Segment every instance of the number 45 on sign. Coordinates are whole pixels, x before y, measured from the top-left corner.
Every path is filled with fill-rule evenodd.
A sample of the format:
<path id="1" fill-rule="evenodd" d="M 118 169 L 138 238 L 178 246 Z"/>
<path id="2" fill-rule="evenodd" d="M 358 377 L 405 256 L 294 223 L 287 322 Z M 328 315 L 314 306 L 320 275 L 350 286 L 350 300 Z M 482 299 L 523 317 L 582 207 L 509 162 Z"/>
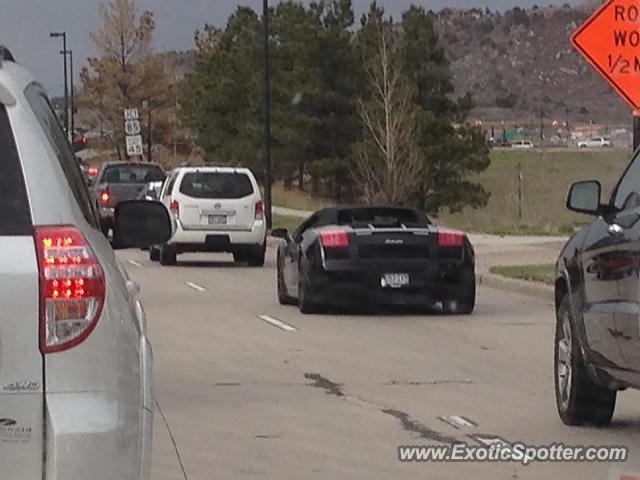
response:
<path id="1" fill-rule="evenodd" d="M 126 137 L 126 147 L 128 156 L 140 156 L 143 154 L 143 150 L 142 137 L 139 135 L 135 136 L 130 136 Z"/>

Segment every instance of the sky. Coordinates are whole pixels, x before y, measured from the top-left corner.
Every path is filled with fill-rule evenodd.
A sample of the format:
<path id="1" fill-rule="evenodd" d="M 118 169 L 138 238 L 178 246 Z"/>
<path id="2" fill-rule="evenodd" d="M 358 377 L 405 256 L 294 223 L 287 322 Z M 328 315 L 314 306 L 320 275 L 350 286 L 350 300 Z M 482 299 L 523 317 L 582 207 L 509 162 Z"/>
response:
<path id="1" fill-rule="evenodd" d="M 0 42 L 9 48 L 19 62 L 28 68 L 53 96 L 62 93 L 63 77 L 62 58 L 59 53 L 62 48 L 62 40 L 49 38 L 49 33 L 53 31 L 66 31 L 68 36 L 68 48 L 73 50 L 76 73 L 75 78 L 78 83 L 77 73 L 88 57 L 96 54 L 88 34 L 100 26 L 98 7 L 102 0 L 0 0 Z M 247 5 L 257 10 L 263 3 L 258 0 L 135 0 L 139 10 L 151 10 L 155 13 L 157 27 L 155 37 L 155 50 L 189 50 L 193 45 L 193 32 L 207 23 L 221 27 L 238 5 Z M 446 7 L 460 8 L 467 7 L 490 7 L 492 10 L 537 5 L 560 5 L 566 1 L 571 4 L 579 4 L 579 0 L 378 0 L 392 16 L 397 18 L 410 4 L 417 4 L 429 9 L 437 10 Z M 365 10 L 372 0 L 353 0 L 358 14 Z"/>

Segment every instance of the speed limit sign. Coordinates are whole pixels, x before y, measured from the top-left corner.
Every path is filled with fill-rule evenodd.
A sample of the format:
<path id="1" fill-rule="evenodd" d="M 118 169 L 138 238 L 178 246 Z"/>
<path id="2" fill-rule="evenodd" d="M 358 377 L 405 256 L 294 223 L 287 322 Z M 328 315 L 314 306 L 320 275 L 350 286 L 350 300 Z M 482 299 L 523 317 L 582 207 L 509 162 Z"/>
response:
<path id="1" fill-rule="evenodd" d="M 139 134 L 135 136 L 126 136 L 126 147 L 128 156 L 141 156 L 143 153 L 143 149 L 142 138 Z"/>

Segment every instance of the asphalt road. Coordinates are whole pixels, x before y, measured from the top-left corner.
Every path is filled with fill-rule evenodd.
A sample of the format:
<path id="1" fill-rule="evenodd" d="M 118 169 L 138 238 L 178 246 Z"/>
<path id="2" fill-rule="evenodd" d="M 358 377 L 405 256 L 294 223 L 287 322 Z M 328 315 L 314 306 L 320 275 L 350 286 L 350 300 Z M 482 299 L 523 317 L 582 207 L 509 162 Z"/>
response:
<path id="1" fill-rule="evenodd" d="M 613 479 L 608 464 L 537 464 L 526 467 L 514 463 L 456 464 L 403 464 L 397 460 L 398 445 L 425 445 L 464 441 L 477 446 L 481 440 L 497 436 L 506 441 L 543 445 L 561 442 L 573 445 L 627 445 L 632 451 L 632 464 L 624 467 L 630 473 L 640 462 L 640 393 L 621 393 L 613 424 L 606 429 L 565 427 L 557 417 L 554 404 L 552 366 L 553 306 L 537 299 L 480 287 L 478 311 L 471 317 L 450 317 L 438 315 L 301 315 L 295 307 L 281 307 L 276 300 L 274 251 L 263 269 L 235 266 L 226 255 L 182 255 L 178 267 L 162 267 L 149 261 L 145 252 L 127 251 L 119 253 L 132 278 L 140 284 L 155 355 L 155 394 L 159 408 L 155 416 L 153 480 L 206 479 L 463 479 Z"/>

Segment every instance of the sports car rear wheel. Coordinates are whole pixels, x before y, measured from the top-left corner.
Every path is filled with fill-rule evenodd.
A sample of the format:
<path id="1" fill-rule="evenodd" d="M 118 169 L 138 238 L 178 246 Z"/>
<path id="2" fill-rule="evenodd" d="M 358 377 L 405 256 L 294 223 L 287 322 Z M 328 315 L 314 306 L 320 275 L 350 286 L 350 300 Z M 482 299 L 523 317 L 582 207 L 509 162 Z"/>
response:
<path id="1" fill-rule="evenodd" d="M 294 298 L 289 295 L 287 289 L 284 277 L 284 268 L 283 261 L 281 257 L 280 253 L 278 253 L 277 266 L 277 291 L 279 303 L 282 305 L 293 305 L 297 302 Z"/>
<path id="2" fill-rule="evenodd" d="M 302 258 L 299 263 L 298 284 L 298 307 L 303 314 L 309 314 L 320 313 L 321 307 L 313 295 L 313 286 L 311 280 L 310 280 L 308 271 L 303 264 Z"/>
<path id="3" fill-rule="evenodd" d="M 474 271 L 471 269 L 465 269 L 460 275 L 458 283 L 458 294 L 452 298 L 443 301 L 443 309 L 445 313 L 456 315 L 470 315 L 475 310 L 476 294 L 476 280 Z"/>

